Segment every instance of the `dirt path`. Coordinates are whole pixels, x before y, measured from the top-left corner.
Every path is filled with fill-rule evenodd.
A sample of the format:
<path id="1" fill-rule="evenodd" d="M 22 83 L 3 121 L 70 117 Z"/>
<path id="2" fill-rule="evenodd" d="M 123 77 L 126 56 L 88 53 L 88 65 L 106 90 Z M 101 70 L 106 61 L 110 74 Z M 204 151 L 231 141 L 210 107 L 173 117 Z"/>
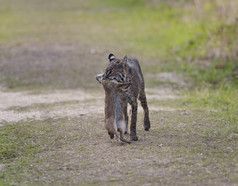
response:
<path id="1" fill-rule="evenodd" d="M 31 92 L 0 92 L 0 123 L 5 121 L 6 122 L 16 122 L 22 120 L 26 120 L 30 118 L 37 120 L 42 120 L 51 117 L 53 118 L 70 116 L 73 117 L 78 115 L 93 112 L 91 111 L 98 112 L 103 108 L 103 97 L 99 96 L 91 95 L 87 93 L 80 90 L 68 90 L 65 91 L 46 92 L 42 94 L 31 94 Z M 90 100 L 95 100 L 90 104 L 84 104 Z M 25 108 L 29 108 L 28 110 L 24 109 Z M 47 105 L 45 106 L 42 108 L 43 105 Z"/>
<path id="2" fill-rule="evenodd" d="M 193 110 L 180 110 L 185 107 L 175 106 L 179 97 L 168 88 L 146 89 L 150 112 L 150 116 L 152 127 L 149 133 L 143 130 L 143 116 L 141 106 L 139 110 L 137 128 L 138 141 L 128 145 L 122 145 L 110 140 L 104 126 L 104 99 L 103 90 L 98 92 L 92 92 L 81 90 L 64 90 L 34 94 L 30 92 L 0 92 L 0 126 L 8 140 L 2 142 L 4 148 L 9 148 L 4 155 L 9 158 L 0 163 L 0 185 L 7 183 L 14 185 L 133 185 L 236 185 L 237 165 L 230 161 L 236 158 L 236 138 L 235 134 L 224 141 L 223 126 L 218 124 L 211 112 L 204 112 Z"/>
<path id="3" fill-rule="evenodd" d="M 26 120 L 30 118 L 37 120 L 42 120 L 47 118 L 72 117 L 76 117 L 80 115 L 88 114 L 92 113 L 103 114 L 104 112 L 104 96 L 102 91 L 98 93 L 92 93 L 86 92 L 82 90 L 60 90 L 62 91 L 47 92 L 40 94 L 33 94 L 30 92 L 0 92 L 0 125 L 6 122 L 17 122 L 21 120 Z M 172 94 L 171 90 L 167 89 L 155 90 L 157 89 L 148 89 L 148 99 L 175 99 L 179 97 L 173 94 Z M 151 107 L 150 109 L 155 111 L 164 110 L 174 110 L 173 108 L 165 107 Z M 141 112 L 141 108 L 138 110 Z"/>

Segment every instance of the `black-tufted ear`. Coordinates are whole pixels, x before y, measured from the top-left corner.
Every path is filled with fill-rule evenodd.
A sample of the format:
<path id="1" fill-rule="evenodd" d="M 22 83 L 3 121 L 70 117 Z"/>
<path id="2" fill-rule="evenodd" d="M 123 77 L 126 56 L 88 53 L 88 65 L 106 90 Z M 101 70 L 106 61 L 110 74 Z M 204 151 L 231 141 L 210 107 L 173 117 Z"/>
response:
<path id="1" fill-rule="evenodd" d="M 115 54 L 110 53 L 108 57 L 108 58 L 110 62 L 116 58 L 114 55 Z"/>
<path id="2" fill-rule="evenodd" d="M 125 68 L 127 65 L 126 66 L 127 62 L 127 56 L 125 56 L 121 61 L 121 62 Z"/>
<path id="3" fill-rule="evenodd" d="M 127 56 L 123 56 L 125 57 L 122 59 L 123 64 L 124 63 L 128 62 L 127 61 Z"/>

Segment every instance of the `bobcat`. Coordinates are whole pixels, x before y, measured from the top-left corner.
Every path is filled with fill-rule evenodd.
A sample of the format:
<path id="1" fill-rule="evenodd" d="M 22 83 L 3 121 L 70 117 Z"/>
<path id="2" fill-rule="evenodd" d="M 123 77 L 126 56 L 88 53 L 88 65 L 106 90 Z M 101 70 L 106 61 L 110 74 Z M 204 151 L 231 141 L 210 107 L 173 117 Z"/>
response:
<path id="1" fill-rule="evenodd" d="M 134 141 L 138 140 L 136 133 L 137 111 L 138 104 L 137 103 L 137 99 L 139 99 L 143 108 L 144 112 L 144 128 L 147 132 L 150 128 L 149 110 L 147 105 L 147 101 L 144 88 L 144 80 L 142 72 L 138 61 L 134 59 L 130 59 L 126 56 L 122 59 L 117 59 L 114 54 L 109 54 L 108 58 L 110 62 L 106 69 L 105 73 L 96 75 L 96 79 L 104 86 L 106 96 L 105 101 L 105 113 L 107 118 L 108 109 L 113 109 L 115 114 L 116 109 L 115 105 L 119 105 L 116 99 L 120 99 L 123 104 L 123 112 L 125 124 L 125 131 L 121 131 L 127 133 L 128 131 L 128 124 L 127 103 L 131 104 L 132 112 L 130 130 L 130 139 Z M 113 82 L 117 85 L 112 89 L 109 82 Z M 108 93 L 114 92 L 114 99 L 112 95 L 107 98 Z M 114 109 L 106 106 L 110 104 L 114 105 Z M 115 92 L 120 92 L 121 96 L 117 97 Z M 109 133 L 110 137 L 113 138 L 115 133 Z M 119 122 L 114 119 L 110 122 L 114 121 Z"/>

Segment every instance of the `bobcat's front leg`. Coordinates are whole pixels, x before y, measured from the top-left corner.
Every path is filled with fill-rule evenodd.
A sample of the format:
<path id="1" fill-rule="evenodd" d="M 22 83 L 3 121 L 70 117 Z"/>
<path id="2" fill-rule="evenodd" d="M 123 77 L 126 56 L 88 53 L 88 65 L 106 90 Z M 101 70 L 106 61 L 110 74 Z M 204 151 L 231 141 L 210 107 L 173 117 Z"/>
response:
<path id="1" fill-rule="evenodd" d="M 137 114 L 137 106 L 138 108 L 137 103 L 137 101 L 136 101 L 131 105 L 132 107 L 132 114 L 131 119 L 130 134 L 130 139 L 134 141 L 137 141 L 138 139 L 137 135 L 136 134 L 136 130 Z"/>

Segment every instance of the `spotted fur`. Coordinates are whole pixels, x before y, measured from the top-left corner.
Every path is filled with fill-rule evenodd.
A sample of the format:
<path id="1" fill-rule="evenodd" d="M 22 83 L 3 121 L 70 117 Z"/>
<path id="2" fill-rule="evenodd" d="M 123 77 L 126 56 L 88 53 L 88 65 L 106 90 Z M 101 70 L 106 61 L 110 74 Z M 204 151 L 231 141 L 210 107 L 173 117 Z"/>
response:
<path id="1" fill-rule="evenodd" d="M 149 110 L 147 105 L 147 101 L 145 92 L 145 88 L 143 75 L 138 61 L 134 59 L 130 59 L 125 56 L 123 59 L 118 59 L 111 53 L 108 58 L 110 62 L 107 67 L 104 73 L 97 75 L 96 79 L 101 83 L 106 80 L 110 82 L 123 83 L 127 85 L 123 92 L 123 96 L 120 98 L 123 103 L 123 112 L 125 120 L 126 126 L 125 132 L 128 132 L 128 124 L 127 105 L 128 102 L 131 106 L 132 114 L 131 118 L 130 133 L 130 139 L 135 141 L 139 140 L 136 133 L 137 113 L 138 105 L 137 100 L 139 99 L 143 108 L 144 112 L 144 128 L 147 132 L 150 128 Z M 111 97 L 108 99 L 106 95 L 105 99 L 105 105 L 114 104 L 119 104 Z M 114 90 L 110 88 L 106 90 L 104 86 L 105 91 L 105 95 Z M 115 91 L 123 90 L 123 87 L 116 86 Z M 107 117 L 108 107 L 105 107 L 105 113 L 107 119 Z"/>

